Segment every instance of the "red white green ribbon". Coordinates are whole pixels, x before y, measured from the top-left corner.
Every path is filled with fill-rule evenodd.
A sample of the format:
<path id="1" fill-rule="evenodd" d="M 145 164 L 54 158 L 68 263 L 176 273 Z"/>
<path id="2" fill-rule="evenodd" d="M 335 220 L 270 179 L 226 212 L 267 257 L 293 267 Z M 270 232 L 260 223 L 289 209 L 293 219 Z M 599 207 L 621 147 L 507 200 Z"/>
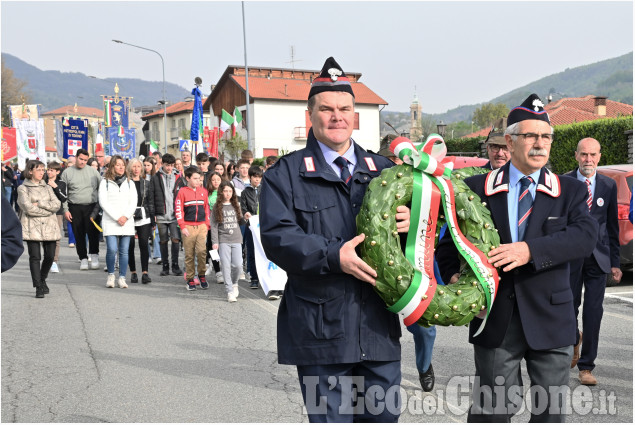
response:
<path id="1" fill-rule="evenodd" d="M 404 316 L 404 323 L 408 326 L 416 322 L 424 313 L 435 294 L 437 283 L 433 273 L 434 250 L 439 205 L 443 206 L 449 231 L 458 250 L 476 275 L 485 292 L 487 303 L 487 316 L 475 336 L 479 334 L 484 327 L 492 307 L 498 284 L 498 273 L 487 261 L 487 257 L 471 243 L 465 237 L 460 231 L 456 217 L 456 210 L 452 185 L 448 183 L 453 165 L 440 162 L 431 155 L 435 146 L 444 143 L 440 135 L 433 134 L 417 149 L 408 138 L 398 137 L 392 142 L 389 149 L 405 163 L 413 166 L 413 189 L 410 225 L 406 246 L 406 257 L 415 270 L 411 285 L 401 298 L 389 310 Z"/>

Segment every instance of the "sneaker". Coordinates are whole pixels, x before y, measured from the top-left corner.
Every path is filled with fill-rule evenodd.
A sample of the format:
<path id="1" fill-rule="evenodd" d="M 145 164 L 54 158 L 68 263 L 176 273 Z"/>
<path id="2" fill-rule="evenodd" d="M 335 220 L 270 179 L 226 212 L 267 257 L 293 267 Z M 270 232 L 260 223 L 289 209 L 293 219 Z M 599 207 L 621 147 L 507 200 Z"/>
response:
<path id="1" fill-rule="evenodd" d="M 209 285 L 207 281 L 205 276 L 200 276 L 198 277 L 200 284 L 201 288 L 204 289 L 208 289 L 209 287 Z"/>
<path id="2" fill-rule="evenodd" d="M 210 264 L 212 263 L 208 264 L 206 270 L 205 275 L 208 275 L 212 273 L 214 269 L 212 264 Z"/>
<path id="3" fill-rule="evenodd" d="M 246 278 L 244 270 L 243 272 L 242 270 L 239 276 L 239 279 L 242 280 L 244 280 Z"/>
<path id="4" fill-rule="evenodd" d="M 228 302 L 232 303 L 237 301 L 237 299 L 233 292 L 227 294 L 227 298 Z"/>
<path id="5" fill-rule="evenodd" d="M 99 258 L 98 254 L 91 254 L 92 260 L 91 265 L 91 269 L 95 270 L 99 268 L 100 263 L 99 262 Z"/>
<path id="6" fill-rule="evenodd" d="M 162 264 L 162 260 L 159 256 L 158 258 L 155 258 L 155 264 L 159 265 Z"/>
<path id="7" fill-rule="evenodd" d="M 143 273 L 142 276 L 142 284 L 147 284 L 151 282 L 151 278 L 150 278 L 148 273 Z"/>
<path id="8" fill-rule="evenodd" d="M 224 282 L 223 274 L 221 272 L 217 272 L 219 273 L 216 273 L 216 280 L 218 284 L 223 284 Z"/>
<path id="9" fill-rule="evenodd" d="M 74 248 L 75 246 L 75 244 L 73 243 L 69 243 L 69 245 L 67 245 L 71 248 Z"/>
<path id="10" fill-rule="evenodd" d="M 166 276 L 170 275 L 169 269 L 165 268 L 162 268 L 164 269 L 160 272 L 160 276 Z"/>
<path id="11" fill-rule="evenodd" d="M 196 286 L 194 280 L 195 279 L 190 279 L 187 283 L 187 285 L 186 286 L 188 291 L 192 291 L 196 290 Z"/>
<path id="12" fill-rule="evenodd" d="M 59 273 L 59 269 L 58 266 L 56 262 L 53 262 L 52 267 L 51 265 L 50 272 L 53 273 Z"/>
<path id="13" fill-rule="evenodd" d="M 196 276 L 192 279 L 194 279 L 194 282 L 196 286 L 200 286 L 201 284 L 198 276 Z"/>
<path id="14" fill-rule="evenodd" d="M 121 288 L 128 288 L 128 286 L 127 284 L 124 276 L 120 276 L 118 280 L 118 286 Z"/>
<path id="15" fill-rule="evenodd" d="M 268 297 L 269 300 L 276 300 L 280 299 L 280 295 L 278 295 L 277 291 L 270 291 Z"/>
<path id="16" fill-rule="evenodd" d="M 130 278 L 131 283 L 138 283 L 138 276 L 136 272 L 132 272 L 131 275 L 131 280 Z"/>
<path id="17" fill-rule="evenodd" d="M 250 289 L 258 289 L 259 287 L 259 281 L 255 280 L 252 280 L 250 284 Z"/>
<path id="18" fill-rule="evenodd" d="M 114 288 L 115 286 L 115 275 L 113 274 L 108 274 L 106 286 L 108 288 Z"/>
<path id="19" fill-rule="evenodd" d="M 237 284 L 234 284 L 233 287 L 233 293 L 236 298 L 239 296 L 239 288 Z"/>
<path id="20" fill-rule="evenodd" d="M 178 265 L 172 267 L 172 274 L 178 276 L 183 274 L 184 273 L 183 270 L 180 269 Z"/>
<path id="21" fill-rule="evenodd" d="M 86 258 L 82 259 L 81 258 L 80 270 L 88 270 L 89 268 L 88 263 L 88 259 Z"/>

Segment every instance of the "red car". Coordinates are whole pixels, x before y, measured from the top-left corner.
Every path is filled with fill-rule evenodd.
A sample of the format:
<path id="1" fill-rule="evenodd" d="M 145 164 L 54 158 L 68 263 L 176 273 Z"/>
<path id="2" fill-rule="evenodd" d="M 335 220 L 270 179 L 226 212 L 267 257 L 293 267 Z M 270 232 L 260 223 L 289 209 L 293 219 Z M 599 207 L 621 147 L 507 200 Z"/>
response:
<path id="1" fill-rule="evenodd" d="M 618 209 L 619 235 L 621 262 L 622 268 L 632 268 L 633 262 L 633 226 L 629 219 L 630 202 L 633 188 L 633 164 L 621 164 L 619 165 L 613 165 L 599 166 L 596 172 L 611 178 L 616 181 L 618 194 Z"/>

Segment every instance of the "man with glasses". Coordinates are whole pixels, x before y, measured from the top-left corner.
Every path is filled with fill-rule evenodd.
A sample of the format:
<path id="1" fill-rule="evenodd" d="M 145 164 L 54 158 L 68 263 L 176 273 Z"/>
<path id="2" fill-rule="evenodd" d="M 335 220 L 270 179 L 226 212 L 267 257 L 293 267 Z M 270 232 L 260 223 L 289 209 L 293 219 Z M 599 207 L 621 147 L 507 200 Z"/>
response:
<path id="1" fill-rule="evenodd" d="M 575 340 L 576 323 L 573 308 L 573 297 L 569 284 L 569 262 L 589 255 L 594 248 L 599 226 L 588 213 L 586 204 L 587 192 L 585 184 L 569 177 L 555 175 L 545 168 L 553 139 L 553 132 L 548 115 L 537 95 L 533 94 L 520 105 L 510 111 L 505 137 L 511 160 L 499 169 L 466 179 L 466 183 L 489 208 L 500 237 L 501 245 L 487 253 L 490 263 L 499 269 L 500 282 L 494 303 L 483 331 L 474 336 L 483 321 L 478 317 L 470 323 L 470 342 L 474 344 L 475 378 L 468 422 L 508 422 L 523 406 L 523 384 L 521 376 L 521 360 L 525 360 L 532 387 L 531 422 L 564 422 L 565 418 L 570 366 Z M 445 281 L 456 282 L 458 270 L 448 263 L 455 264 L 456 250 L 447 237 L 439 245 L 436 256 Z"/>
<path id="2" fill-rule="evenodd" d="M 506 164 L 510 158 L 510 153 L 507 147 L 507 144 L 503 132 L 507 122 L 506 118 L 503 118 L 492 128 L 485 142 L 486 147 L 489 160 L 483 167 L 484 168 L 495 170 Z"/>
<path id="3" fill-rule="evenodd" d="M 94 155 L 98 163 L 99 167 L 99 171 L 104 170 L 105 154 L 103 150 L 100 151 L 96 152 L 95 155 Z"/>

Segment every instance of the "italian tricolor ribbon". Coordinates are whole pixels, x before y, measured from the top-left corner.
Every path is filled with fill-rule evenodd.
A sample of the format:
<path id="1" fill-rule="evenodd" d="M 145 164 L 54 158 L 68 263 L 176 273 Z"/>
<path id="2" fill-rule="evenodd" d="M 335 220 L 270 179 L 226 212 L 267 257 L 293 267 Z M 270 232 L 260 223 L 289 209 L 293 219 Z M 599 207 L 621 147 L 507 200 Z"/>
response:
<path id="1" fill-rule="evenodd" d="M 414 276 L 410 286 L 400 299 L 389 310 L 404 317 L 404 324 L 408 326 L 418 321 L 429 305 L 436 292 L 437 282 L 434 275 L 434 247 L 439 206 L 443 207 L 449 232 L 458 250 L 475 274 L 484 290 L 487 302 L 487 311 L 486 316 L 475 336 L 479 334 L 484 327 L 492 307 L 498 285 L 498 274 L 495 268 L 487 262 L 487 256 L 470 243 L 460 230 L 457 222 L 453 188 L 450 180 L 453 164 L 446 164 L 432 156 L 433 150 L 438 150 L 440 145 L 444 145 L 443 139 L 438 134 L 431 134 L 426 141 L 417 148 L 408 138 L 397 137 L 390 145 L 390 150 L 406 164 L 413 166 L 413 189 L 411 215 L 406 247 L 406 257 L 414 268 Z"/>

